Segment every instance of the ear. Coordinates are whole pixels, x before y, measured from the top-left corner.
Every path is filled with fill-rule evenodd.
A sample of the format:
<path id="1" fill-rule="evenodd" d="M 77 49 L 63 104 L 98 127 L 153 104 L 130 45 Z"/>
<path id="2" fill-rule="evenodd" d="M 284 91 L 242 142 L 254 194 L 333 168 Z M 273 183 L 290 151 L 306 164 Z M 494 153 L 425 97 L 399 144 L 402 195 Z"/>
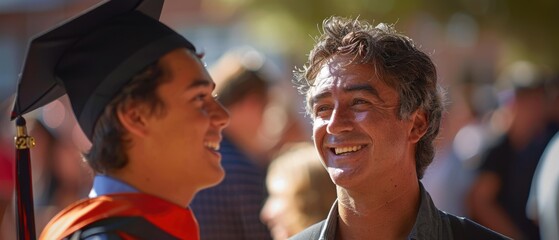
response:
<path id="1" fill-rule="evenodd" d="M 412 127 L 410 131 L 410 141 L 413 143 L 417 143 L 425 134 L 427 130 L 428 126 L 428 120 L 426 115 L 424 111 L 419 109 L 412 114 Z"/>
<path id="2" fill-rule="evenodd" d="M 130 134 L 142 137 L 148 134 L 147 122 L 147 118 L 148 116 L 146 106 L 143 104 L 135 103 L 118 110 L 117 111 L 117 116 L 122 125 Z"/>

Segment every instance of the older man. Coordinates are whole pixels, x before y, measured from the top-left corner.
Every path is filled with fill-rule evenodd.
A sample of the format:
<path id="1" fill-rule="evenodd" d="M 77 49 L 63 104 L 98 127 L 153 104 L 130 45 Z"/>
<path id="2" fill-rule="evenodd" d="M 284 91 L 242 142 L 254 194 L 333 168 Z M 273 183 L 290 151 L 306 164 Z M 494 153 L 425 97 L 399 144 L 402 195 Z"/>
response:
<path id="1" fill-rule="evenodd" d="M 416 48 L 411 39 L 396 32 L 391 25 L 381 24 L 373 26 L 364 21 L 334 17 L 325 20 L 322 34 L 309 56 L 308 64 L 296 74 L 296 81 L 302 92 L 306 95 L 308 111 L 313 121 L 313 137 L 316 148 L 332 180 L 337 186 L 337 199 L 326 219 L 292 238 L 295 239 L 507 239 L 502 236 L 467 219 L 454 216 L 438 210 L 420 182 L 426 168 L 432 161 L 434 153 L 433 141 L 438 134 L 443 108 L 443 95 L 437 81 L 435 66 L 427 55 Z"/>

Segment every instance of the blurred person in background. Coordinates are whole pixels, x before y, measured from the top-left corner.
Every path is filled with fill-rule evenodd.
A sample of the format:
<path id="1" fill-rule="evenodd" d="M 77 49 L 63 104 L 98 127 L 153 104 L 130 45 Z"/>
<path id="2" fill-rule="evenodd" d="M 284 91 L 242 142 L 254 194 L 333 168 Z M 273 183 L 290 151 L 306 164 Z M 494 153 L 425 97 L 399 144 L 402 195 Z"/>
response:
<path id="1" fill-rule="evenodd" d="M 224 137 L 219 150 L 222 156 L 222 163 L 226 174 L 224 180 L 216 186 L 199 192 L 192 202 L 191 206 L 201 226 L 201 238 L 207 240 L 225 240 L 229 239 L 248 240 L 254 239 L 262 240 L 271 238 L 269 230 L 259 217 L 267 195 L 265 185 L 266 168 L 270 162 L 268 152 L 272 147 L 264 129 L 264 121 L 265 111 L 271 101 L 270 89 L 273 80 L 266 68 L 270 65 L 261 53 L 249 47 L 243 47 L 230 50 L 221 57 L 215 65 L 210 68 L 210 74 L 216 82 L 217 86 L 215 93 L 219 102 L 227 108 L 231 117 L 230 123 L 224 131 Z"/>
<path id="2" fill-rule="evenodd" d="M 87 165 L 78 147 L 76 146 L 71 132 L 64 132 L 61 128 L 53 129 L 43 125 L 42 121 L 37 121 L 31 129 L 30 134 L 36 139 L 37 145 L 32 150 L 34 165 L 41 160 L 42 164 L 41 170 L 34 166 L 34 192 L 39 194 L 34 194 L 37 207 L 37 230 L 41 230 L 53 216 L 74 202 L 87 197 L 92 186 L 93 176 L 93 171 Z M 37 151 L 41 148 L 45 148 L 41 152 Z"/>
<path id="3" fill-rule="evenodd" d="M 82 131 L 92 144 L 85 157 L 89 165 L 96 173 L 89 199 L 83 199 L 65 208 L 48 223 L 41 235 L 40 239 L 199 239 L 198 223 L 188 205 L 198 191 L 216 184 L 223 179 L 224 172 L 220 164 L 221 156 L 217 151 L 222 137 L 221 132 L 230 119 L 228 113 L 212 94 L 215 84 L 201 60 L 202 56 L 188 40 L 158 20 L 163 6 L 163 1 L 149 0 L 111 0 L 101 4 L 35 38 L 31 43 L 18 87 L 18 92 L 12 116 L 20 116 L 51 102 L 66 93 Z M 54 156 L 61 161 L 55 165 L 64 181 L 74 179 L 76 173 L 66 168 L 69 160 L 64 154 Z M 40 72 L 40 77 L 33 77 Z"/>
<path id="4" fill-rule="evenodd" d="M 35 139 L 36 145 L 30 149 L 32 158 L 31 166 L 32 170 L 33 192 L 35 208 L 35 225 L 36 229 L 39 233 L 52 217 L 67 206 L 76 201 L 85 198 L 90 189 L 93 176 L 91 169 L 87 166 L 76 145 L 79 141 L 72 135 L 77 123 L 64 103 L 68 103 L 66 97 L 48 104 L 42 109 L 35 111 L 27 116 L 27 125 L 30 135 Z M 10 219 L 3 223 L 12 226 L 1 239 L 12 239 L 16 237 L 13 232 L 15 219 Z M 14 166 L 2 170 L 9 171 L 8 176 L 13 176 Z M 87 141 L 83 135 L 81 141 Z M 10 211 L 6 216 L 13 216 Z M 6 124 L 2 126 L 11 126 L 11 124 Z M 10 152 L 14 150 L 10 148 Z"/>
<path id="5" fill-rule="evenodd" d="M 507 238 L 469 220 L 438 210 L 420 181 L 426 169 L 433 159 L 435 150 L 433 142 L 439 131 L 444 99 L 443 91 L 437 80 L 436 68 L 430 57 L 416 47 L 410 38 L 397 32 L 392 25 L 381 23 L 375 26 L 363 20 L 331 17 L 323 21 L 322 34 L 309 54 L 308 64 L 296 72 L 295 83 L 306 97 L 308 111 L 313 123 L 313 140 L 319 155 L 337 189 L 337 199 L 325 220 L 310 227 L 292 238 L 301 240 L 320 239 L 505 239 Z"/>
<path id="6" fill-rule="evenodd" d="M 534 176 L 528 201 L 527 202 L 527 216 L 536 223 L 539 227 L 541 239 L 546 240 L 551 240 L 558 239 L 559 235 L 559 134 L 556 134 L 554 138 L 549 143 L 541 159 L 536 172 Z"/>
<path id="7" fill-rule="evenodd" d="M 527 216 L 539 226 L 541 239 L 546 240 L 559 239 L 559 133 L 558 131 L 547 146 L 534 174 L 526 209 Z M 546 84 L 546 90 L 549 94 L 549 103 L 550 117 L 552 124 L 559 124 L 559 75 L 555 75 L 555 77 L 551 78 L 550 84 Z"/>
<path id="8" fill-rule="evenodd" d="M 13 135 L 15 131 L 13 129 L 12 124 L 9 123 L 9 118 L 5 117 L 1 117 L 0 120 L 0 239 L 14 239 L 16 238 L 14 229 L 16 228 L 15 223 L 13 199 L 13 196 L 15 184 L 15 170 L 14 147 Z M 0 101 L 0 115 L 5 116 L 9 114 L 11 105 L 13 102 L 13 97 L 8 98 Z"/>
<path id="9" fill-rule="evenodd" d="M 275 240 L 284 240 L 312 225 L 318 222 L 326 217 L 336 196 L 336 189 L 324 167 L 321 163 L 320 159 L 312 143 L 307 142 L 290 145 L 276 158 L 270 164 L 266 178 L 266 184 L 269 194 L 269 196 L 261 212 L 261 218 L 268 226 Z"/>
<path id="10" fill-rule="evenodd" d="M 504 103 L 500 110 L 507 117 L 501 117 L 511 122 L 503 123 L 505 132 L 483 155 L 478 174 L 470 190 L 467 203 L 469 216 L 490 228 L 508 235 L 516 239 L 540 239 L 538 226 L 526 216 L 526 205 L 533 175 L 544 149 L 556 130 L 548 121 L 546 94 L 544 87 L 545 73 L 537 66 L 528 62 L 520 61 L 512 64 L 506 69 L 500 78 L 498 84 L 509 84 L 513 89 L 512 95 L 504 97 Z"/>
<path id="11" fill-rule="evenodd" d="M 65 136 L 59 136 L 51 129 L 42 123 L 38 115 L 32 118 L 28 117 L 27 122 L 29 133 L 35 139 L 36 143 L 35 147 L 31 148 L 32 164 L 33 196 L 34 196 L 36 221 L 36 229 L 40 232 L 52 217 L 71 203 L 87 196 L 87 193 L 80 196 L 67 196 L 72 199 L 59 205 L 53 201 L 52 195 L 58 195 L 59 182 L 55 172 L 54 163 L 56 160 L 56 147 L 57 143 L 60 139 L 57 137 L 67 137 Z M 79 163 L 81 158 L 78 151 L 78 158 L 73 160 Z M 70 148 L 65 151 L 77 150 L 74 148 Z M 88 190 L 91 185 L 87 186 Z M 75 167 L 75 164 L 70 165 Z M 73 170 L 78 171 L 78 169 Z"/>
<path id="12" fill-rule="evenodd" d="M 498 106 L 496 91 L 492 83 L 493 76 L 487 72 L 477 73 L 472 66 L 468 65 L 461 76 L 460 82 L 449 87 L 451 102 L 449 112 L 443 118 L 440 137 L 437 143 L 438 150 L 432 163 L 428 168 L 422 181 L 425 187 L 429 192 L 434 202 L 439 209 L 457 215 L 466 215 L 466 197 L 473 181 L 481 160 L 481 155 L 494 140 L 498 132 L 492 129 L 489 123 L 491 115 Z"/>

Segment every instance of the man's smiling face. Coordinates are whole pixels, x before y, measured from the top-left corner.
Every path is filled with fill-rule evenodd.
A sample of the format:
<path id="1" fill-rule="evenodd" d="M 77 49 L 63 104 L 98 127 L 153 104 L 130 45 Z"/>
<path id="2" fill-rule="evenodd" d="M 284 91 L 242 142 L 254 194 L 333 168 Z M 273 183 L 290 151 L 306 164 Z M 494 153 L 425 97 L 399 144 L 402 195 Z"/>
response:
<path id="1" fill-rule="evenodd" d="M 384 179 L 388 180 L 403 170 L 409 168 L 413 161 L 406 161 L 406 155 L 415 150 L 409 136 L 412 126 L 412 121 L 399 119 L 397 113 L 399 102 L 398 92 L 384 83 L 375 72 L 374 64 L 351 63 L 351 58 L 335 55 L 322 67 L 315 80 L 316 85 L 312 87 L 309 98 L 313 123 L 313 139 L 323 162 L 335 184 L 345 188 L 354 188 L 367 187 L 371 181 Z"/>

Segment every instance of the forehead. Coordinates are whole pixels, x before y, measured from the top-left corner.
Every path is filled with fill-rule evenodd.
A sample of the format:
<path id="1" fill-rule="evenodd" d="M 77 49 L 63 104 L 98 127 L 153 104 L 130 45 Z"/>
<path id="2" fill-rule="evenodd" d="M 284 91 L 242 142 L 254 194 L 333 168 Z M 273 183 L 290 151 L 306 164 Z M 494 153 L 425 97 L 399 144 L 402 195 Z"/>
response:
<path id="1" fill-rule="evenodd" d="M 399 95 L 397 90 L 387 84 L 387 79 L 383 79 L 383 75 L 377 72 L 374 64 L 370 63 L 359 63 L 351 60 L 352 58 L 344 56 L 335 56 L 324 64 L 320 69 L 315 80 L 315 84 L 311 88 L 307 97 L 308 107 L 311 107 L 313 104 L 322 99 L 329 99 L 333 98 L 340 99 L 355 96 L 364 96 L 363 94 L 372 97 L 385 104 L 393 105 L 399 103 Z"/>
<path id="2" fill-rule="evenodd" d="M 174 77 L 177 75 L 186 75 L 190 76 L 194 78 L 200 78 L 207 79 L 212 82 L 213 82 L 208 73 L 204 65 L 198 56 L 192 52 L 184 48 L 180 48 L 172 51 L 163 56 L 160 60 L 160 64 L 164 70 L 165 74 L 169 77 Z"/>
<path id="3" fill-rule="evenodd" d="M 323 65 L 319 70 L 310 93 L 313 95 L 318 92 L 330 90 L 334 88 L 347 88 L 353 85 L 372 85 L 370 86 L 382 85 L 387 86 L 381 79 L 382 75 L 377 72 L 373 63 L 360 63 L 352 61 L 352 57 L 335 55 Z"/>
<path id="4" fill-rule="evenodd" d="M 334 82 L 340 82 L 340 80 L 372 80 L 371 78 L 376 76 L 376 72 L 373 64 L 369 63 L 360 63 L 352 62 L 351 58 L 344 56 L 334 56 L 329 60 L 321 67 L 319 72 L 316 78 L 316 85 L 328 83 L 330 84 Z"/>

